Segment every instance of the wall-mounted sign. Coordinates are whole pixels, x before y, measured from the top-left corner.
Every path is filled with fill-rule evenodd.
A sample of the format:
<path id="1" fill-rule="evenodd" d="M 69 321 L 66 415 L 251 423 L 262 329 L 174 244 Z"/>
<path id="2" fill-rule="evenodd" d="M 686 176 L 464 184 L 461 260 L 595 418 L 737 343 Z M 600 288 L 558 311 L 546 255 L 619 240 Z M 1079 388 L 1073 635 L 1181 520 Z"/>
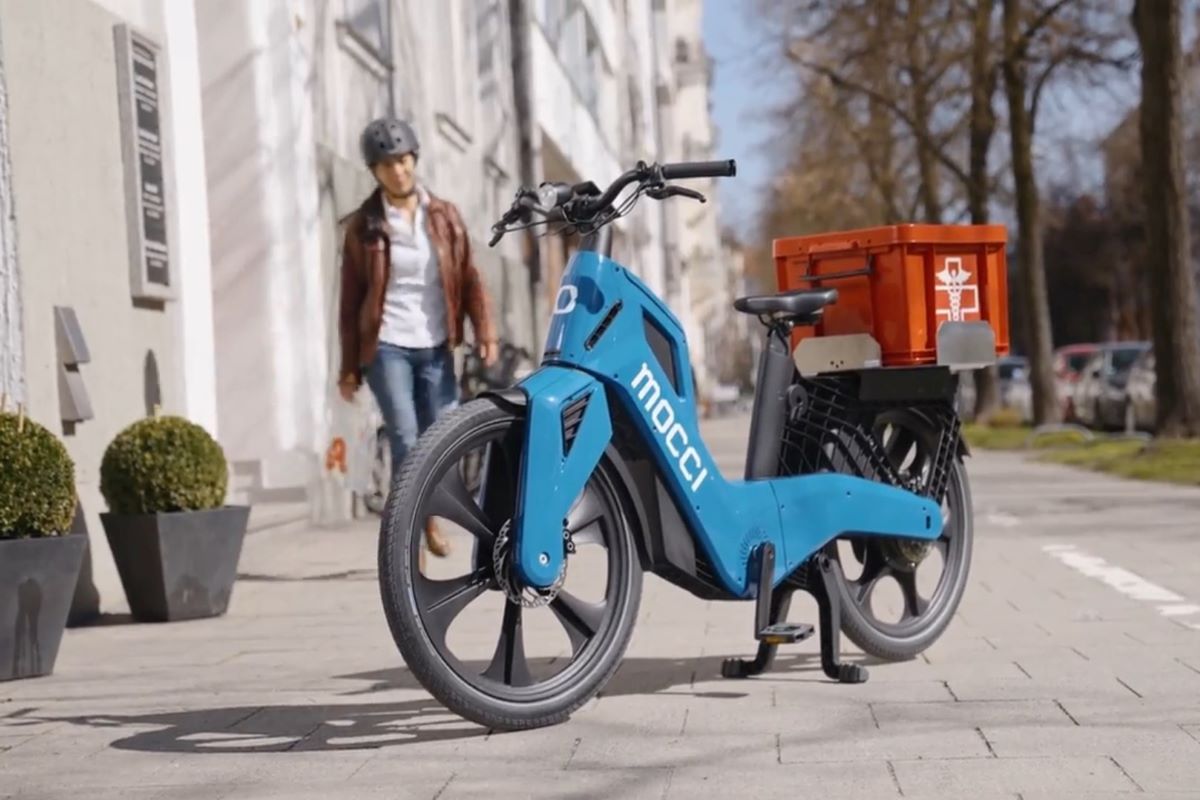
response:
<path id="1" fill-rule="evenodd" d="M 114 28 L 128 227 L 130 247 L 132 293 L 135 298 L 161 300 L 175 298 L 175 290 L 169 254 L 164 136 L 160 121 L 160 49 L 151 39 L 122 23 Z"/>

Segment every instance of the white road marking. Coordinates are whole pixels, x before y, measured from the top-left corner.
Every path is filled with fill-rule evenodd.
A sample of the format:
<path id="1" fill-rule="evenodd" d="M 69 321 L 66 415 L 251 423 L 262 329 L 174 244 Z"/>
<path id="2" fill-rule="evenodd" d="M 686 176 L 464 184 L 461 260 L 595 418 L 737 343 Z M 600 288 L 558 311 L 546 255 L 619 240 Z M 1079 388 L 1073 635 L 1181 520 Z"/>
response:
<path id="1" fill-rule="evenodd" d="M 994 511 L 985 513 L 983 522 L 1000 527 L 1011 528 L 1019 526 L 1021 523 L 1020 518 L 1006 512 L 1001 512 Z"/>
<path id="2" fill-rule="evenodd" d="M 1194 614 L 1200 613 L 1200 605 L 1190 604 L 1178 604 L 1174 605 L 1167 605 L 1159 606 L 1159 611 L 1165 616 L 1171 617 L 1178 616 L 1188 616 Z"/>
<path id="3" fill-rule="evenodd" d="M 1133 599 L 1158 604 L 1158 612 L 1167 617 L 1180 617 L 1200 614 L 1200 605 L 1191 603 L 1185 598 L 1172 591 L 1152 583 L 1127 569 L 1109 564 L 1104 559 L 1079 550 L 1073 545 L 1052 544 L 1043 546 L 1043 551 L 1083 574 L 1100 581 Z M 1200 631 L 1200 624 L 1183 620 L 1181 624 Z"/>

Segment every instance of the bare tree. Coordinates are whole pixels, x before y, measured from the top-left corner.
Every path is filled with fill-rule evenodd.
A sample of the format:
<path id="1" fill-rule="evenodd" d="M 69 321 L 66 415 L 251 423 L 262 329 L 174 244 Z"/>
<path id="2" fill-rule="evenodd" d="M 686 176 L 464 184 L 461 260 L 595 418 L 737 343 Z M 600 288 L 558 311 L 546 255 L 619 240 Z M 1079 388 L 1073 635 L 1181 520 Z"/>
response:
<path id="1" fill-rule="evenodd" d="M 1056 74 L 1098 83 L 1104 79 L 1107 69 L 1128 67 L 1132 56 L 1120 54 L 1122 35 L 1112 26 L 1115 19 L 1111 4 L 1097 0 L 1003 0 L 1003 57 L 1002 66 L 1008 110 L 1013 178 L 1018 225 L 1018 292 L 1030 365 L 1034 424 L 1058 421 L 1060 413 L 1052 365 L 1052 339 L 1044 261 L 1041 207 L 1033 151 L 1036 123 L 1041 99 Z"/>
<path id="2" fill-rule="evenodd" d="M 1035 109 L 1030 105 L 1029 65 L 1030 29 L 1024 29 L 1021 0 L 1003 0 L 1004 59 L 1003 70 L 1008 107 L 1018 229 L 1018 284 L 1024 315 L 1032 391 L 1034 424 L 1057 421 L 1060 415 L 1052 366 L 1052 342 L 1044 265 L 1039 193 L 1034 169 L 1033 144 Z M 1032 102 L 1036 105 L 1037 93 L 1035 89 Z"/>
<path id="3" fill-rule="evenodd" d="M 992 24 L 994 5 L 993 0 L 976 0 L 972 20 L 972 46 L 970 79 L 971 95 L 968 160 L 969 168 L 966 187 L 970 217 L 973 224 L 988 223 L 992 182 L 988 170 L 988 159 L 997 124 L 994 103 L 997 80 L 997 64 L 994 56 Z M 974 415 L 976 419 L 985 418 L 999 406 L 998 372 L 995 366 L 973 372 L 975 389 Z"/>
<path id="4" fill-rule="evenodd" d="M 1152 325 L 1156 362 L 1157 433 L 1161 436 L 1200 436 L 1200 331 L 1197 326 L 1196 290 L 1190 257 L 1189 224 L 1186 197 L 1181 118 L 1183 66 L 1180 26 L 1181 0 L 1135 0 L 1133 18 L 1142 54 L 1142 78 L 1140 124 L 1147 253 L 1153 309 Z"/>

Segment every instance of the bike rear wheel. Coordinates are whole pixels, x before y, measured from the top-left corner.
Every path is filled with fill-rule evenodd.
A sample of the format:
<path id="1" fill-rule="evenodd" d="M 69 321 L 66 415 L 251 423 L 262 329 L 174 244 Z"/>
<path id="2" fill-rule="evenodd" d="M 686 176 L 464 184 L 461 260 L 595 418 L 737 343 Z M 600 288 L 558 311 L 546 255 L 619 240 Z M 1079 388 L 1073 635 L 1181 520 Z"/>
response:
<path id="1" fill-rule="evenodd" d="M 950 469 L 942 503 L 943 533 L 933 542 L 873 537 L 847 537 L 831 543 L 825 551 L 838 562 L 843 579 L 839 582 L 842 628 L 850 640 L 868 654 L 887 660 L 913 659 L 935 642 L 949 625 L 965 591 L 973 546 L 972 504 L 965 466 L 955 457 Z M 875 435 L 900 478 L 918 487 L 928 478 L 942 433 L 920 414 L 900 409 L 882 413 L 876 422 Z"/>
<path id="2" fill-rule="evenodd" d="M 509 537 L 517 490 L 516 480 L 524 438 L 524 417 L 482 398 L 446 413 L 417 443 L 392 488 L 381 527 L 379 558 L 381 596 L 389 626 L 400 653 L 418 681 L 438 700 L 459 715 L 491 729 L 514 730 L 560 723 L 600 690 L 616 670 L 632 633 L 641 594 L 641 569 L 615 472 L 603 460 L 564 520 L 565 576 L 558 590 L 547 593 L 520 586 L 512 567 Z M 449 535 L 463 543 L 450 549 L 461 561 L 456 565 L 431 558 L 423 569 L 418 556 L 422 532 L 431 517 Z M 464 476 L 474 455 L 479 480 Z"/>

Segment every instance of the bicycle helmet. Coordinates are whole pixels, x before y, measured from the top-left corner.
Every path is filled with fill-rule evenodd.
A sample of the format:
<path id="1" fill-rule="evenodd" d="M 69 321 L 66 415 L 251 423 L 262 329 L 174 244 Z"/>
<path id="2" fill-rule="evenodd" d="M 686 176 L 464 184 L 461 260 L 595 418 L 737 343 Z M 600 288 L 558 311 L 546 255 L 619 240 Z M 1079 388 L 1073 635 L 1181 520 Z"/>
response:
<path id="1" fill-rule="evenodd" d="M 368 168 L 371 168 L 385 157 L 411 152 L 416 158 L 419 154 L 419 144 L 416 134 L 408 123 L 397 119 L 383 118 L 372 121 L 367 125 L 361 136 L 360 144 L 363 158 Z"/>

